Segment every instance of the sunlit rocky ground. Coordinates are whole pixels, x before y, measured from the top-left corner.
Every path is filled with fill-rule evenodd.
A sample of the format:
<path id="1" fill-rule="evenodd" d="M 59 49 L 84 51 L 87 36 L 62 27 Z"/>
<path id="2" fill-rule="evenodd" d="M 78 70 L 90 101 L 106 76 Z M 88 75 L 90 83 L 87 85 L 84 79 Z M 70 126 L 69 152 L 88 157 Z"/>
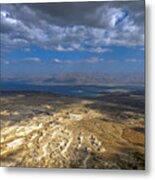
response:
<path id="1" fill-rule="evenodd" d="M 112 95 L 105 94 L 102 98 L 90 99 L 65 97 L 61 97 L 47 93 L 31 92 L 23 92 L 19 93 L 1 93 L 1 166 L 34 167 L 74 168 L 92 168 L 115 169 L 144 169 L 144 95 L 125 94 L 115 93 Z"/>

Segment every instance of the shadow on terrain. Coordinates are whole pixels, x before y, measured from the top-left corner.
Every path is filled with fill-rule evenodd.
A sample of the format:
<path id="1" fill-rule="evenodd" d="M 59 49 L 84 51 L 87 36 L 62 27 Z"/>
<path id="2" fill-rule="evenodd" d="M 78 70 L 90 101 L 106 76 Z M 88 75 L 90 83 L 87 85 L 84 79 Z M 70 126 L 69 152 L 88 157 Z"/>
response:
<path id="1" fill-rule="evenodd" d="M 88 104 L 84 105 L 88 108 L 90 108 L 99 111 L 99 112 L 104 114 L 105 113 L 111 116 L 112 120 L 124 120 L 130 118 L 139 119 L 139 116 L 135 116 L 135 113 L 138 113 L 142 115 L 143 116 L 145 112 L 145 107 L 144 96 L 140 98 L 131 97 L 130 94 L 120 94 L 117 93 L 113 94 L 108 94 L 105 96 L 98 98 L 97 98 L 90 104 Z M 104 121 L 108 121 L 107 119 Z M 128 113 L 125 112 L 130 112 Z"/>
<path id="2" fill-rule="evenodd" d="M 82 167 L 80 168 L 85 168 L 92 169 L 90 168 L 103 169 L 117 169 L 136 170 L 144 170 L 145 168 L 145 156 L 139 152 L 138 152 L 133 149 L 121 148 L 117 151 L 119 151 L 119 153 L 114 153 L 113 155 L 107 156 L 105 152 L 104 157 L 102 154 L 102 156 L 93 152 L 88 152 L 87 149 L 83 149 L 85 148 L 81 149 L 76 152 L 76 156 L 74 156 L 74 158 L 70 163 L 70 167 L 73 168 L 77 168 Z M 84 162 L 88 155 L 89 155 L 89 157 L 85 163 Z"/>
<path id="3" fill-rule="evenodd" d="M 48 115 L 53 116 L 54 114 L 67 107 L 69 107 L 76 103 L 80 103 L 81 99 L 68 97 L 67 98 L 62 96 L 54 95 L 50 93 L 33 92 L 27 93 L 29 92 L 21 92 L 23 93 L 15 92 L 10 92 L 12 93 L 7 92 L 3 92 L 2 94 L 1 92 L 1 97 L 8 99 L 6 103 L 2 103 L 0 104 L 1 112 L 5 111 L 5 112 L 9 114 L 5 115 L 1 114 L 1 119 L 7 121 L 5 120 L 10 120 L 16 122 L 16 121 L 25 120 L 29 118 L 37 117 L 41 115 Z"/>
<path id="4" fill-rule="evenodd" d="M 136 127 L 132 129 L 136 131 L 137 131 L 141 133 L 145 133 L 145 128 Z"/>

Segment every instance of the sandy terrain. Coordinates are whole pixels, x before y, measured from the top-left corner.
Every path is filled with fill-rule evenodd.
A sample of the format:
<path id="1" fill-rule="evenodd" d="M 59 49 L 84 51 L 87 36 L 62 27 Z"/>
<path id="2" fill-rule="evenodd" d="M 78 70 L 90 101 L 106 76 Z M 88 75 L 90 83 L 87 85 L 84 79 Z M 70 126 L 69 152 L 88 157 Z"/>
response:
<path id="1" fill-rule="evenodd" d="M 140 96 L 133 96 L 129 95 L 121 101 L 121 97 L 115 98 L 108 96 L 103 97 L 104 100 L 82 99 L 66 97 L 61 97 L 46 93 L 34 93 L 36 92 L 26 93 L 20 93 L 4 93 L 1 97 L 1 166 L 34 167 L 49 167 L 72 168 L 93 168 L 116 169 L 144 169 L 144 113 L 141 106 L 137 105 L 145 100 Z M 134 105 L 127 100 L 133 98 L 137 104 Z"/>

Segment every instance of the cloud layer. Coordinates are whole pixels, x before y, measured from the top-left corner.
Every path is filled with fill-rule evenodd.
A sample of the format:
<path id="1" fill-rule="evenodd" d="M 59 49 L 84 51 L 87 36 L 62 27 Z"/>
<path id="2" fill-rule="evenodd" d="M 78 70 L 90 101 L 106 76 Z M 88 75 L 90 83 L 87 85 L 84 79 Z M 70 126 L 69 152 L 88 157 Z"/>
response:
<path id="1" fill-rule="evenodd" d="M 12 51 L 17 48 L 22 47 L 29 47 L 33 45 L 39 46 L 41 48 L 56 51 L 86 51 L 96 53 L 103 53 L 112 50 L 109 48 L 105 48 L 105 46 L 119 45 L 124 46 L 144 46 L 144 1 L 129 2 L 101 2 L 93 3 L 95 2 L 71 3 L 55 3 L 33 4 L 5 4 L 1 5 L 1 48 L 2 55 Z"/>
<path id="2" fill-rule="evenodd" d="M 23 63 L 32 63 L 39 64 L 37 63 L 48 64 L 59 64 L 57 65 L 61 64 L 59 65 L 64 64 L 62 65 L 69 64 L 96 64 L 101 63 L 105 60 L 103 58 L 99 58 L 95 57 L 92 56 L 92 57 L 84 59 L 81 59 L 74 61 L 70 59 L 64 60 L 56 58 L 52 59 L 50 59 L 47 61 L 41 60 L 40 58 L 36 57 L 22 58 L 18 59 L 14 59 L 10 61 L 4 60 L 4 59 L 0 61 L 1 64 L 10 65 L 10 64 Z"/>

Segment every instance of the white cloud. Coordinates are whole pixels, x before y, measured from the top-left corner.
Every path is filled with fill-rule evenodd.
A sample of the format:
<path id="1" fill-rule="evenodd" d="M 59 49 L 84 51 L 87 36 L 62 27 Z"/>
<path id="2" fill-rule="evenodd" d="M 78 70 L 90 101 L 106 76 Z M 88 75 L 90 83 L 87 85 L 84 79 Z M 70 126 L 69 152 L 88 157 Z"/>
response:
<path id="1" fill-rule="evenodd" d="M 62 61 L 58 59 L 55 59 L 51 62 L 58 63 L 62 63 Z"/>
<path id="2" fill-rule="evenodd" d="M 59 51 L 74 51 L 75 49 L 71 47 L 64 48 L 64 47 L 59 44 L 58 46 L 54 48 L 54 50 Z"/>
<path id="3" fill-rule="evenodd" d="M 95 48 L 90 48 L 89 50 L 90 52 L 103 53 L 107 52 L 111 52 L 113 51 L 109 48 L 105 48 L 97 47 L 93 47 Z"/>
<path id="4" fill-rule="evenodd" d="M 28 58 L 23 60 L 23 61 L 30 62 L 37 62 L 35 63 L 40 62 L 41 62 L 40 58 L 34 57 L 32 58 Z"/>
<path id="5" fill-rule="evenodd" d="M 91 57 L 87 59 L 73 60 L 67 60 L 55 59 L 51 60 L 51 63 L 62 64 L 97 64 L 102 62 L 105 60 L 103 58 Z"/>
<path id="6" fill-rule="evenodd" d="M 16 19 L 12 18 L 11 17 L 9 13 L 10 12 L 2 11 L 1 12 L 1 21 L 5 21 L 4 22 L 9 24 L 13 24 L 18 25 L 16 24 L 20 23 L 20 21 Z"/>
<path id="7" fill-rule="evenodd" d="M 108 12 L 108 16 L 110 19 L 110 21 L 109 22 L 111 27 L 115 27 L 116 26 L 124 20 L 127 16 L 127 12 L 123 10 L 120 8 L 110 8 Z"/>
<path id="8" fill-rule="evenodd" d="M 42 62 L 40 58 L 36 57 L 29 57 L 29 58 L 15 59 L 9 61 L 5 60 L 1 60 L 1 64 L 13 64 L 26 62 L 29 63 L 41 63 Z"/>
<path id="9" fill-rule="evenodd" d="M 125 62 L 130 63 L 143 63 L 145 61 L 141 59 L 126 59 Z"/>

